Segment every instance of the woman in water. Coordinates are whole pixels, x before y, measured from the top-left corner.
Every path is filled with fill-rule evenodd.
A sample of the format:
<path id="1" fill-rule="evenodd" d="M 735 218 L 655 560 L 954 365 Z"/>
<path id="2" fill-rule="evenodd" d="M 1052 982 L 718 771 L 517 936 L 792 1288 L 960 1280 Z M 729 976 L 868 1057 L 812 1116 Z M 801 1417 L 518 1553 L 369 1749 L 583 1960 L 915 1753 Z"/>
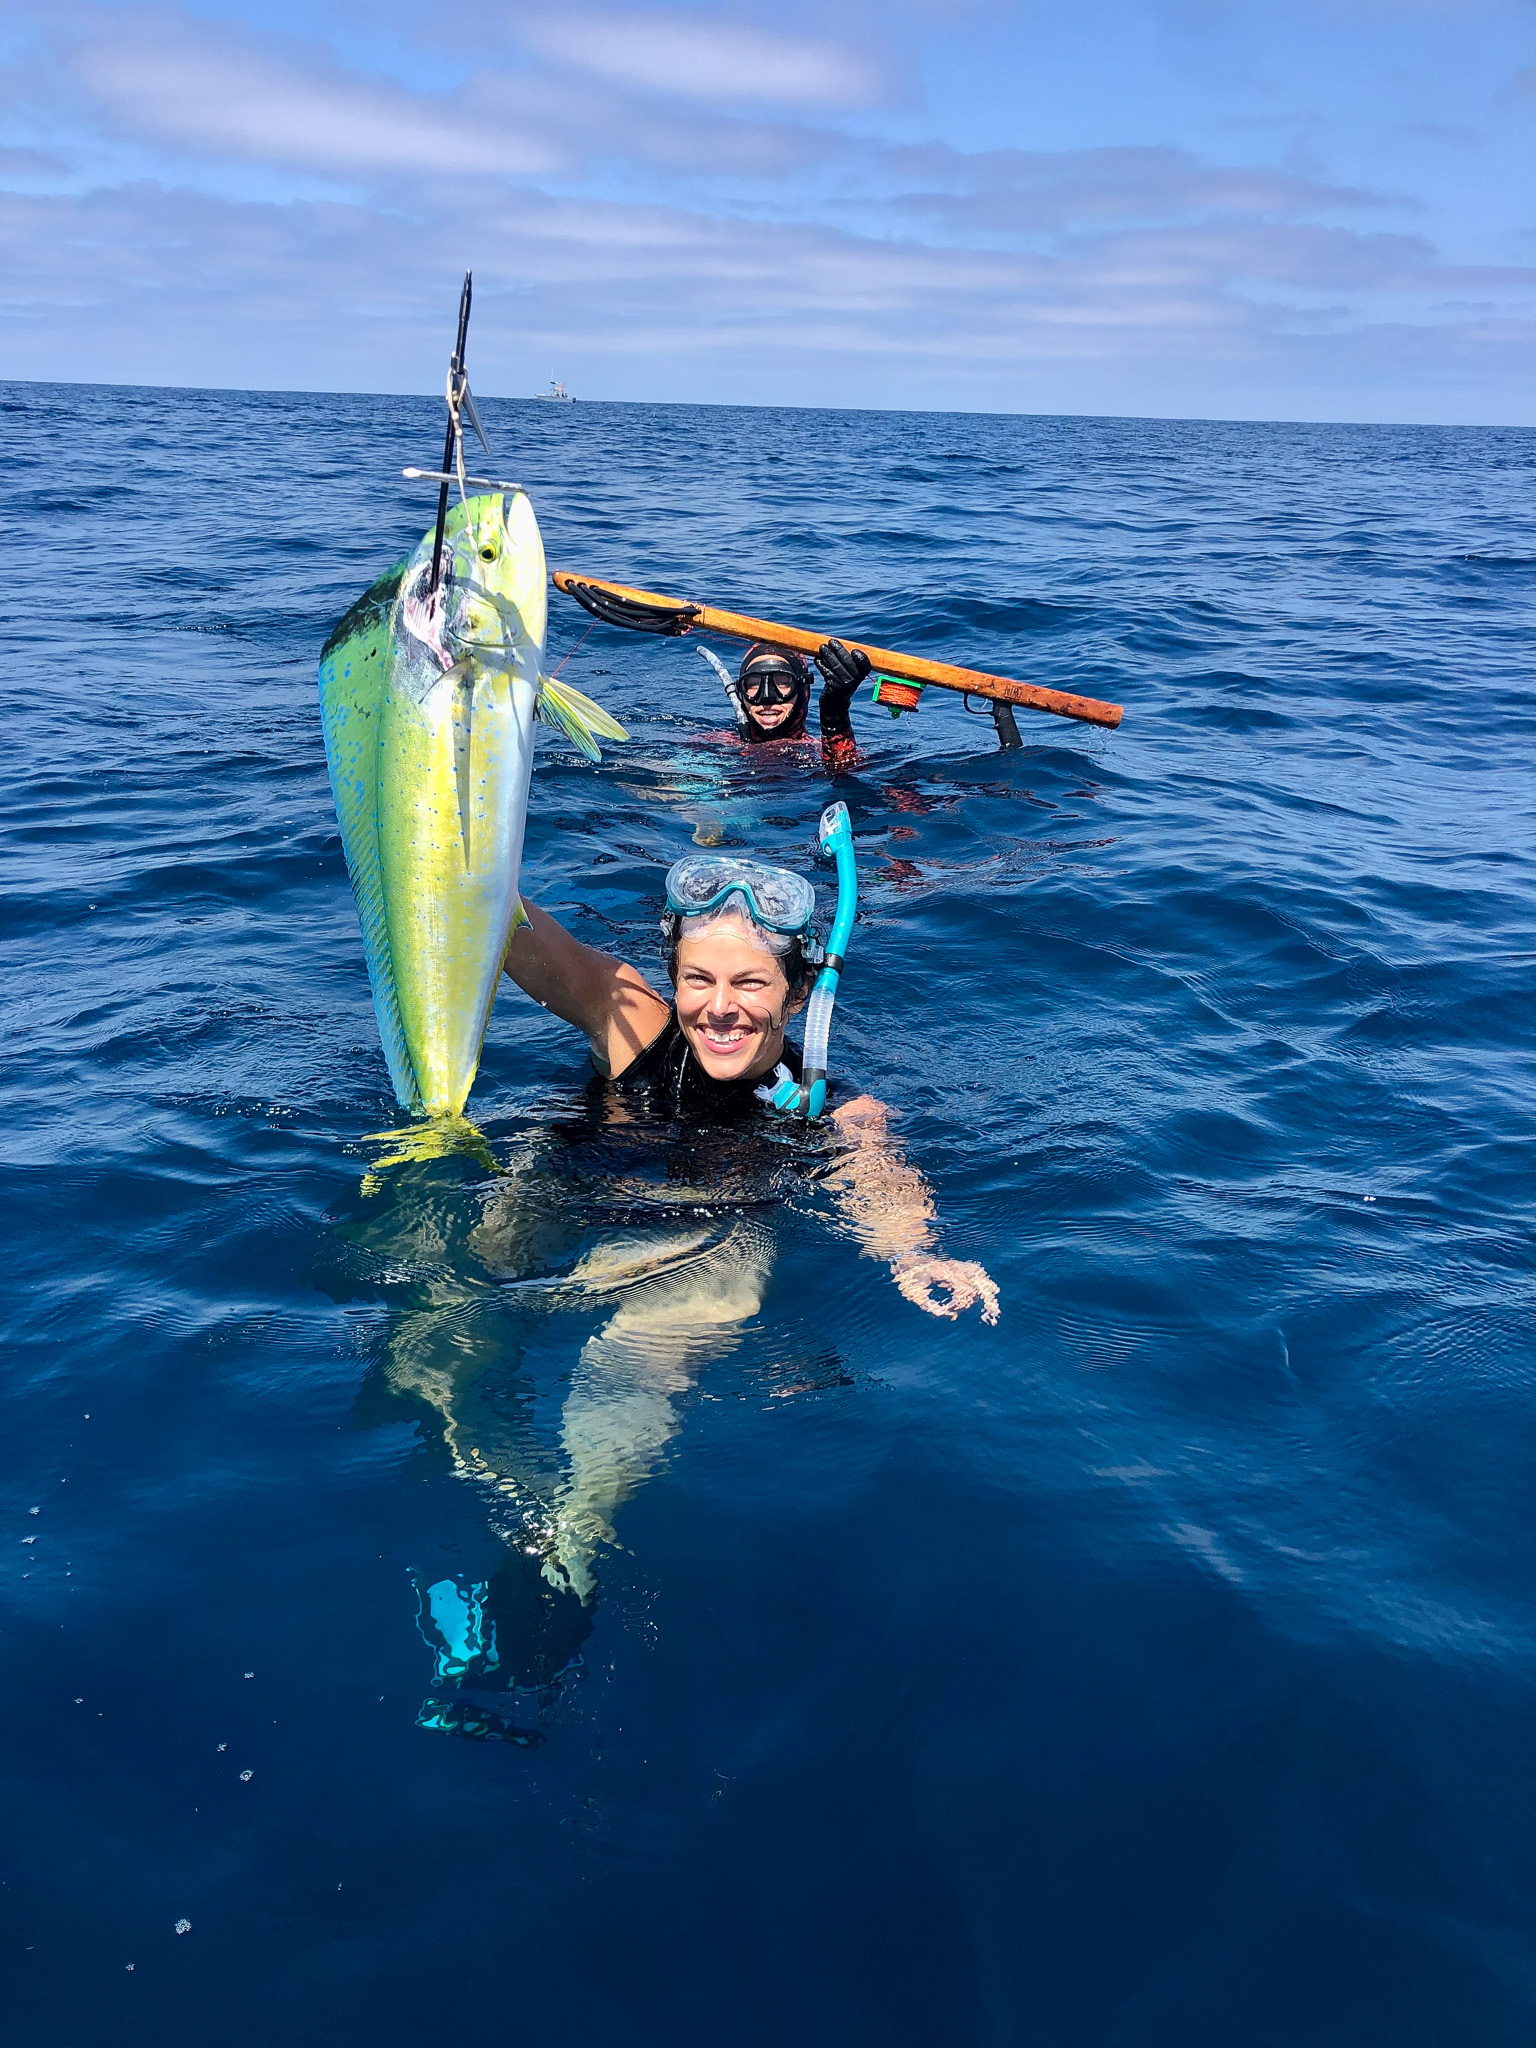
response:
<path id="1" fill-rule="evenodd" d="M 647 1480 L 679 1428 L 685 1395 L 738 1347 L 762 1309 L 778 1253 L 777 1209 L 804 1165 L 831 1194 L 866 1254 L 886 1264 L 905 1299 L 949 1320 L 975 1305 L 987 1324 L 999 1320 L 998 1290 L 982 1266 L 939 1253 L 930 1190 L 890 1137 L 885 1107 L 861 1094 L 800 1129 L 825 1135 L 800 1148 L 771 1144 L 759 1118 L 785 1124 L 764 1083 L 799 1081 L 800 1057 L 785 1028 L 804 1003 L 821 953 L 811 932 L 815 890 L 793 872 L 731 855 L 693 854 L 670 870 L 664 931 L 670 1002 L 635 967 L 582 943 L 531 903 L 506 952 L 506 972 L 529 996 L 585 1033 L 596 1074 L 588 1117 L 567 1133 L 573 1165 L 595 1138 L 587 1167 L 561 1174 L 537 1146 L 485 1189 L 480 1217 L 463 1240 L 474 1264 L 456 1278 L 451 1221 L 431 1212 L 399 1248 L 432 1262 L 417 1305 L 396 1321 L 382 1369 L 387 1387 L 437 1408 L 456 1470 L 485 1489 L 505 1551 L 500 1570 L 418 1579 L 421 1630 L 435 1657 L 433 1688 L 418 1717 L 421 1726 L 474 1738 L 536 1742 L 562 1675 L 575 1667 L 593 1618 L 599 1556 L 614 1543 L 618 1510 Z M 568 1316 L 585 1335 L 567 1369 L 557 1417 L 540 1408 L 532 1375 Z M 611 1180 L 612 1215 L 597 1187 Z"/>
<path id="2" fill-rule="evenodd" d="M 810 927 L 815 895 L 808 882 L 786 870 L 730 856 L 696 855 L 676 864 L 667 877 L 666 964 L 674 995 L 669 1003 L 634 966 L 578 941 L 538 906 L 524 902 L 528 922 L 516 929 L 505 956 L 506 973 L 533 1000 L 585 1033 L 597 1074 L 624 1095 L 641 1095 L 682 1118 L 758 1113 L 764 1085 L 781 1065 L 798 1081 L 800 1058 L 785 1029 L 810 992 L 815 955 Z M 827 1182 L 868 1255 L 887 1263 L 903 1297 L 930 1314 L 951 1319 L 977 1303 L 987 1324 L 999 1319 L 998 1290 L 979 1263 L 945 1257 L 935 1248 L 933 1199 L 925 1182 L 892 1142 L 885 1105 L 862 1093 L 832 1109 L 830 1120 L 841 1143 Z"/>
<path id="3" fill-rule="evenodd" d="M 812 686 L 810 668 L 801 654 L 758 641 L 747 649 L 734 683 L 716 657 L 711 661 L 720 673 L 735 710 L 738 736 L 744 745 L 802 739 L 806 732 Z M 851 767 L 858 753 L 849 713 L 853 697 L 872 669 L 867 655 L 832 638 L 817 650 L 815 660 L 824 682 L 818 707 L 823 758 L 829 770 Z"/>
<path id="4" fill-rule="evenodd" d="M 810 667 L 800 653 L 759 641 L 748 647 L 735 678 L 715 651 L 700 643 L 698 651 L 716 672 L 733 706 L 738 738 L 747 746 L 805 738 L 812 686 Z M 830 638 L 816 649 L 815 661 L 824 681 L 819 708 L 823 759 L 831 771 L 851 767 L 858 753 L 849 715 L 853 696 L 872 670 L 867 654 Z M 572 580 L 561 585 L 590 615 L 608 624 L 649 634 L 676 635 L 687 631 L 696 612 L 691 608 L 658 603 Z"/>

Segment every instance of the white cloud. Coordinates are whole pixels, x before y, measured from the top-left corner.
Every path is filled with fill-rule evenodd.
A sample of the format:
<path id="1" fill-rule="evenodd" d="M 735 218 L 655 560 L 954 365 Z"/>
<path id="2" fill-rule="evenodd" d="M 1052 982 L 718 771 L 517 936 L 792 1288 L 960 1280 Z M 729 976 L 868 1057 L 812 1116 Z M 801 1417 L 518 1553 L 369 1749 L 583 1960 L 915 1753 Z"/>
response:
<path id="1" fill-rule="evenodd" d="M 703 16 L 659 13 L 609 13 L 574 9 L 530 18 L 521 25 L 522 38 L 544 58 L 619 83 L 670 96 L 714 102 L 729 100 L 802 108 L 839 108 L 867 105 L 880 96 L 883 80 L 876 64 L 849 47 L 821 39 L 798 37 Z"/>
<path id="2" fill-rule="evenodd" d="M 996 151 L 973 154 L 934 148 L 891 151 L 890 172 L 906 186 L 893 201 L 906 216 L 941 221 L 953 232 L 1023 233 L 1197 218 L 1291 219 L 1328 214 L 1417 209 L 1405 197 L 1338 185 L 1289 171 L 1210 163 L 1183 149 L 1165 146 L 1046 152 Z M 923 180 L 925 188 L 911 189 L 913 179 Z"/>
<path id="3" fill-rule="evenodd" d="M 1004 410 L 1254 412 L 1271 417 L 1401 417 L 1404 368 L 1422 416 L 1516 418 L 1534 326 L 1529 317 L 1424 308 L 1467 276 L 1406 241 L 1387 259 L 1364 237 L 1349 274 L 1348 236 L 1319 255 L 1285 229 L 1277 246 L 1191 230 L 1095 237 L 1041 253 L 937 247 L 808 225 L 718 219 L 682 209 L 563 199 L 504 187 L 440 216 L 433 243 L 472 258 L 477 278 L 476 384 L 484 393 L 530 391 L 555 367 L 585 395 L 865 404 L 956 403 Z M 0 208 L 0 260 L 17 298 L 6 368 L 24 375 L 429 391 L 435 387 L 456 278 L 446 260 L 424 260 L 419 223 L 369 206 L 236 204 L 145 185 L 80 198 L 13 200 Z M 1419 307 L 1409 315 L 1363 315 L 1359 287 L 1414 287 Z M 1285 274 L 1323 275 L 1331 267 L 1337 302 L 1300 311 Z M 1266 300 L 1238 288 L 1248 270 L 1270 280 Z"/>
<path id="4" fill-rule="evenodd" d="M 323 61 L 307 70 L 294 61 L 262 50 L 245 37 L 186 23 L 178 33 L 86 38 L 73 52 L 72 73 L 109 111 L 119 126 L 147 140 L 206 157 L 231 157 L 350 176 L 382 173 L 451 174 L 549 172 L 559 161 L 545 144 L 520 131 L 515 120 L 490 118 L 478 110 L 343 73 Z"/>
<path id="5" fill-rule="evenodd" d="M 0 147 L 0 178 L 33 179 L 56 179 L 67 172 L 67 162 L 57 155 L 25 148 Z"/>
<path id="6" fill-rule="evenodd" d="M 476 388 L 529 391 L 555 368 L 592 395 L 1066 410 L 1515 419 L 1531 416 L 1525 369 L 1536 273 L 1446 261 L 1428 234 L 1382 233 L 1378 224 L 1425 226 L 1402 197 L 1166 145 L 989 151 L 871 139 L 808 112 L 772 113 L 769 86 L 793 109 L 843 104 L 873 76 L 850 51 L 712 20 L 706 37 L 686 17 L 578 14 L 562 22 L 561 59 L 498 72 L 468 58 L 453 89 L 418 86 L 396 47 L 398 83 L 343 65 L 329 50 L 175 15 L 79 9 L 40 31 L 16 141 L 70 160 L 69 193 L 4 199 L 0 259 L 11 303 L 0 374 L 409 390 L 434 389 L 458 269 L 477 273 Z M 754 69 L 755 107 L 669 106 L 656 90 L 709 91 Z M 12 162 L 12 183 L 48 184 L 35 154 Z"/>

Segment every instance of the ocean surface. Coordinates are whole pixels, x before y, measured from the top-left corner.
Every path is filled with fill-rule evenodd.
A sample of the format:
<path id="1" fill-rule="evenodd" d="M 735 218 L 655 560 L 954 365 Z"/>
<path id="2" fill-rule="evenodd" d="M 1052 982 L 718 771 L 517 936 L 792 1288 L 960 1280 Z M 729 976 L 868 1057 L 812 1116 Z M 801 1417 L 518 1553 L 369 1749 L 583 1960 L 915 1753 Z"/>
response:
<path id="1" fill-rule="evenodd" d="M 852 811 L 864 898 L 832 1041 L 837 1071 L 890 1105 L 948 1253 L 987 1265 L 1002 1320 L 936 1321 L 902 1300 L 792 1142 L 760 1132 L 703 1161 L 687 1133 L 601 1123 L 576 1036 L 504 985 L 470 1108 L 484 1145 L 413 1159 L 387 1086 L 326 777 L 314 669 L 330 625 L 427 526 L 442 407 L 429 399 L 2 386 L 5 1339 L 0 1395 L 0 1993 L 9 2048 L 474 2040 L 830 2048 L 1528 2048 L 1536 2035 L 1536 1348 L 1533 1337 L 1536 439 L 1530 432 L 486 402 L 498 469 L 532 491 L 552 562 L 1123 702 L 1116 733 L 1021 712 L 1022 751 L 942 692 L 900 722 L 856 706 L 864 762 L 835 786 Z M 550 657 L 633 728 L 597 767 L 541 739 L 524 887 L 582 935 L 655 971 L 662 870 L 705 839 L 813 868 L 814 820 L 833 791 L 812 749 L 746 757 L 725 737 L 725 698 L 693 646 L 600 628 L 554 596 Z M 583 1459 L 611 1481 L 584 1597 L 553 1591 L 525 1537 Z"/>

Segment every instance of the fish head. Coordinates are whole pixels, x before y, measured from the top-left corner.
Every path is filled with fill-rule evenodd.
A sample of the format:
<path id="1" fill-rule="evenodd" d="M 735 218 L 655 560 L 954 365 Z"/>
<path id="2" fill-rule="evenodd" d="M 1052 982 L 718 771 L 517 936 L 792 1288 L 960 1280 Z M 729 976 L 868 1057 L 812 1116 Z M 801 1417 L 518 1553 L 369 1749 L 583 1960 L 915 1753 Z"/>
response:
<path id="1" fill-rule="evenodd" d="M 451 508 L 445 528 L 441 571 L 437 591 L 429 592 L 434 534 L 426 534 L 412 557 L 402 588 L 402 619 L 408 633 L 432 652 L 444 670 L 466 660 L 481 670 L 517 672 L 538 683 L 547 624 L 547 578 L 542 541 L 529 499 L 519 490 L 473 496 Z"/>

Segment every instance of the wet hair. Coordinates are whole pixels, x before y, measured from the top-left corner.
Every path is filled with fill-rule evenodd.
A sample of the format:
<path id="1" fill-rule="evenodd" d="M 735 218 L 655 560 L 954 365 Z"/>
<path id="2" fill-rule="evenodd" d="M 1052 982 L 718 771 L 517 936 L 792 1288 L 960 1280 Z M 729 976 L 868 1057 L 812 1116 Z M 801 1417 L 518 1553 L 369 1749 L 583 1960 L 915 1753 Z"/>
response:
<path id="1" fill-rule="evenodd" d="M 804 933 L 786 934 L 774 933 L 757 924 L 738 897 L 732 897 L 716 908 L 698 915 L 681 916 L 669 910 L 662 918 L 662 951 L 670 981 L 676 986 L 679 947 L 684 938 L 695 936 L 727 916 L 739 923 L 753 945 L 775 957 L 783 968 L 791 999 L 798 996 L 809 986 L 816 968 L 807 953 Z"/>

